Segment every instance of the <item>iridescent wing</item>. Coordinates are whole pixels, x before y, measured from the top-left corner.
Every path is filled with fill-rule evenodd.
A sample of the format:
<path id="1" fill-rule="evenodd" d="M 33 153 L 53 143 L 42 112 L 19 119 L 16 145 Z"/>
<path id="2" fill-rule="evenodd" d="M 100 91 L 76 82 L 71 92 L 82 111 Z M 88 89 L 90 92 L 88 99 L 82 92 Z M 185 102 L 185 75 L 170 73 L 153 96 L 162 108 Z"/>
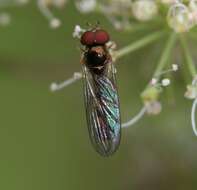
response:
<path id="1" fill-rule="evenodd" d="M 115 69 L 112 63 L 110 62 L 106 66 L 104 74 L 97 75 L 90 71 L 84 64 L 83 67 L 85 77 L 84 84 L 85 97 L 86 115 L 88 124 L 89 134 L 91 141 L 97 152 L 104 156 L 108 156 L 115 152 L 119 146 L 120 140 L 121 130 L 120 121 L 120 117 L 119 100 L 116 86 Z"/>

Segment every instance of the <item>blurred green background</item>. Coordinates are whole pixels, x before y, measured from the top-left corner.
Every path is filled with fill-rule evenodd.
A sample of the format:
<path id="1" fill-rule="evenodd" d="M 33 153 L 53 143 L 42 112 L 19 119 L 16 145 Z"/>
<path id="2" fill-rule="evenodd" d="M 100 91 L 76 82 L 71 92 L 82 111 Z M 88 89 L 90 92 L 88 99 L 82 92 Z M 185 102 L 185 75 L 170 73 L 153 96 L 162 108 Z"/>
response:
<path id="1" fill-rule="evenodd" d="M 105 18 L 101 14 L 81 15 L 70 2 L 63 11 L 54 10 L 55 14 L 63 20 L 63 27 L 54 31 L 50 29 L 46 20 L 37 9 L 36 2 L 32 3 L 24 8 L 15 7 L 7 9 L 13 18 L 12 23 L 7 27 L 0 27 L 0 151 L 0 190 L 118 190 L 122 189 L 127 190 L 197 189 L 197 141 L 192 132 L 190 121 L 191 102 L 183 97 L 185 89 L 184 81 L 180 73 L 175 74 L 172 84 L 173 98 L 169 98 L 169 91 L 162 94 L 163 110 L 161 114 L 157 116 L 145 117 L 133 127 L 123 130 L 122 135 L 122 141 L 118 152 L 110 158 L 102 158 L 94 151 L 89 141 L 84 109 L 82 81 L 80 81 L 60 92 L 54 94 L 49 91 L 50 82 L 63 80 L 70 77 L 72 73 L 81 69 L 79 61 L 80 57 L 79 44 L 72 36 L 73 29 L 76 24 L 85 25 L 87 21 L 94 23 L 99 20 L 104 28 L 108 30 L 112 39 L 117 42 L 118 47 L 122 47 L 153 31 L 149 29 L 128 33 L 115 31 Z M 117 64 L 119 93 L 121 102 L 122 121 L 126 121 L 130 117 L 138 112 L 141 107 L 140 93 L 144 88 L 151 76 L 164 46 L 162 39 L 121 59 Z"/>

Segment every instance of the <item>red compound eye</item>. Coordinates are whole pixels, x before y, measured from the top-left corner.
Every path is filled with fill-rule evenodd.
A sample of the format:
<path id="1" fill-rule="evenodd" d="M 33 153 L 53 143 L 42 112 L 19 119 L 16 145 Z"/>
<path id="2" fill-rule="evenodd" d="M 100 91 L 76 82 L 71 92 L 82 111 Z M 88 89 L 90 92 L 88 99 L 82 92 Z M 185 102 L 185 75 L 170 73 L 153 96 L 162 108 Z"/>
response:
<path id="1" fill-rule="evenodd" d="M 108 33 L 106 31 L 102 30 L 96 30 L 95 33 L 95 43 L 101 45 L 102 45 L 108 42 L 110 38 Z"/>
<path id="2" fill-rule="evenodd" d="M 81 44 L 88 46 L 93 45 L 95 40 L 95 33 L 91 31 L 86 31 L 81 37 Z"/>

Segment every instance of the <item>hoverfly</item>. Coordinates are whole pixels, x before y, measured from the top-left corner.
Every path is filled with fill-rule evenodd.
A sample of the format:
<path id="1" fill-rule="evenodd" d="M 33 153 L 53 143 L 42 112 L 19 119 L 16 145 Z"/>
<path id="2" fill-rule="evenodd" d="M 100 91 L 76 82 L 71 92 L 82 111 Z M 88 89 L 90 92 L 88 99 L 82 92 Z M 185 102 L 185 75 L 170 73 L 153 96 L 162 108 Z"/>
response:
<path id="1" fill-rule="evenodd" d="M 108 33 L 100 28 L 96 27 L 83 33 L 80 40 L 82 45 L 85 47 L 82 56 L 81 61 L 83 70 L 84 78 L 84 89 L 85 99 L 86 115 L 89 133 L 90 138 L 93 145 L 95 149 L 100 155 L 105 156 L 109 156 L 113 154 L 117 149 L 120 143 L 121 131 L 120 112 L 119 99 L 116 84 L 116 71 L 112 61 L 112 58 L 106 45 L 110 38 Z"/>

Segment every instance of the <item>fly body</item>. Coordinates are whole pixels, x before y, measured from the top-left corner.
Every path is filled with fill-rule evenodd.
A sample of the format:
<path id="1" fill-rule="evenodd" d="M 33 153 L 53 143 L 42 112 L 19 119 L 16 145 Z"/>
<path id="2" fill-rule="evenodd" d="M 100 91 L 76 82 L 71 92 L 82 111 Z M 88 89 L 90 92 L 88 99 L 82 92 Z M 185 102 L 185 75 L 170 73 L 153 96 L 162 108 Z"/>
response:
<path id="1" fill-rule="evenodd" d="M 113 154 L 117 149 L 119 145 L 120 141 L 121 133 L 120 110 L 118 92 L 117 93 L 115 70 L 112 60 L 111 56 L 107 48 L 106 44 L 109 40 L 109 36 L 107 32 L 103 30 L 97 28 L 85 32 L 81 37 L 81 42 L 85 47 L 82 57 L 82 64 L 84 75 L 84 87 L 86 114 L 88 126 L 89 134 L 92 143 L 96 151 L 103 156 L 108 156 Z"/>

